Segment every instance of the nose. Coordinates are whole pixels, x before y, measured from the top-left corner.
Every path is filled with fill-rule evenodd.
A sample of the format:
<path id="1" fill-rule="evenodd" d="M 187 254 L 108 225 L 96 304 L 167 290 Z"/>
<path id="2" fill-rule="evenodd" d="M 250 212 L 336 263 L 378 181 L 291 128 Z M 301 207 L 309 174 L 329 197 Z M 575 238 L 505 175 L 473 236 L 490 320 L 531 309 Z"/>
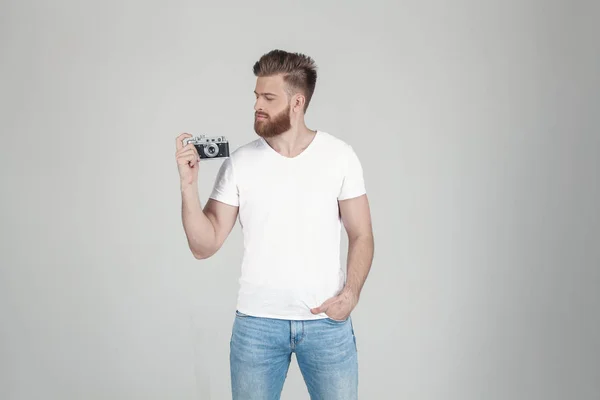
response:
<path id="1" fill-rule="evenodd" d="M 262 102 L 260 98 L 257 98 L 255 102 L 254 108 L 255 112 L 262 111 L 264 110 Z"/>

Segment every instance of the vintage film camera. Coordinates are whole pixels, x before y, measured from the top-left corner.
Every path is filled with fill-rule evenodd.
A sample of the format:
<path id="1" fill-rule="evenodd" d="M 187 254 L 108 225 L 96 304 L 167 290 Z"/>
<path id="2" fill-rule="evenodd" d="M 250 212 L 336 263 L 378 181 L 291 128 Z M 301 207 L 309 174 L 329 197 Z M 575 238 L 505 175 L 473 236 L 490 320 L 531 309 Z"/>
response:
<path id="1" fill-rule="evenodd" d="M 216 159 L 228 157 L 230 156 L 229 149 L 229 143 L 225 136 L 218 136 L 208 137 L 205 135 L 201 135 L 185 139 L 185 145 L 193 143 L 198 152 L 200 159 Z"/>

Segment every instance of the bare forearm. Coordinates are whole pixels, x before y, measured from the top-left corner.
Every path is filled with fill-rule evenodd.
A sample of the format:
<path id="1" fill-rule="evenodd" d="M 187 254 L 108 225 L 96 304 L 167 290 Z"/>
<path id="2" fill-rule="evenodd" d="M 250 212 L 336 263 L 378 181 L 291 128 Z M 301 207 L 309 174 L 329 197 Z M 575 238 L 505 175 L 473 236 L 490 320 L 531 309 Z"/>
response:
<path id="1" fill-rule="evenodd" d="M 212 255 L 216 240 L 215 230 L 213 225 L 202 209 L 199 197 L 197 184 L 181 186 L 182 204 L 182 217 L 183 225 L 190 249 L 196 258 L 205 258 Z"/>
<path id="2" fill-rule="evenodd" d="M 353 238 L 349 238 L 349 242 L 347 262 L 347 276 L 345 290 L 350 292 L 355 297 L 357 302 L 366 279 L 369 273 L 372 263 L 374 251 L 374 240 L 372 235 L 365 235 Z"/>

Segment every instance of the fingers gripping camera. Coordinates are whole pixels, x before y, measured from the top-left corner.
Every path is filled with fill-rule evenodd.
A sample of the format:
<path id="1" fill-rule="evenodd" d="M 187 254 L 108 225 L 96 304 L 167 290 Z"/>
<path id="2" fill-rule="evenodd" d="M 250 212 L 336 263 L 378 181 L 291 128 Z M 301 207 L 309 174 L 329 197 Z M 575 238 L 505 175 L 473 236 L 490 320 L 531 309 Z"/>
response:
<path id="1" fill-rule="evenodd" d="M 229 157 L 229 144 L 225 136 L 220 136 L 208 137 L 205 135 L 201 135 L 185 139 L 185 144 L 193 143 L 201 159 L 216 159 Z"/>

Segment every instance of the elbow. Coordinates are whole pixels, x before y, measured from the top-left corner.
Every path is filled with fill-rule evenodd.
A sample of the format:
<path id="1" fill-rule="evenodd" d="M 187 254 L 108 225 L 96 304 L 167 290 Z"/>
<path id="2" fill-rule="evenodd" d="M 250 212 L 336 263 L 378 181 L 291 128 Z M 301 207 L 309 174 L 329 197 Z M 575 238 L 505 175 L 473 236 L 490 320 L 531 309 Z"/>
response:
<path id="1" fill-rule="evenodd" d="M 199 260 L 203 260 L 209 258 L 209 256 L 195 252 L 192 252 L 193 255 L 195 259 Z"/>
<path id="2" fill-rule="evenodd" d="M 363 242 L 367 243 L 371 245 L 374 245 L 374 237 L 371 231 L 366 233 L 349 234 L 348 237 L 349 242 L 353 243 L 358 242 Z"/>
<path id="3" fill-rule="evenodd" d="M 195 259 L 200 260 L 204 260 L 209 258 L 214 254 L 205 252 L 200 252 L 192 250 L 192 253 Z"/>
<path id="4" fill-rule="evenodd" d="M 191 251 L 195 259 L 199 260 L 203 260 L 207 259 L 211 257 L 215 254 L 216 251 L 211 250 L 199 251 L 200 250 L 191 249 Z"/>
<path id="5" fill-rule="evenodd" d="M 208 243 L 205 241 L 192 240 L 188 238 L 188 247 L 195 259 L 200 260 L 208 259 L 215 253 L 214 248 L 214 242 Z"/>
<path id="6" fill-rule="evenodd" d="M 200 260 L 206 259 L 209 258 L 209 254 L 207 253 L 206 249 L 203 249 L 198 246 L 195 246 L 191 244 L 193 243 L 188 243 L 189 247 L 189 249 L 195 259 Z"/>
<path id="7" fill-rule="evenodd" d="M 189 247 L 195 259 L 202 260 L 207 259 L 213 256 L 217 252 L 220 247 L 216 241 L 199 243 L 188 241 Z"/>

